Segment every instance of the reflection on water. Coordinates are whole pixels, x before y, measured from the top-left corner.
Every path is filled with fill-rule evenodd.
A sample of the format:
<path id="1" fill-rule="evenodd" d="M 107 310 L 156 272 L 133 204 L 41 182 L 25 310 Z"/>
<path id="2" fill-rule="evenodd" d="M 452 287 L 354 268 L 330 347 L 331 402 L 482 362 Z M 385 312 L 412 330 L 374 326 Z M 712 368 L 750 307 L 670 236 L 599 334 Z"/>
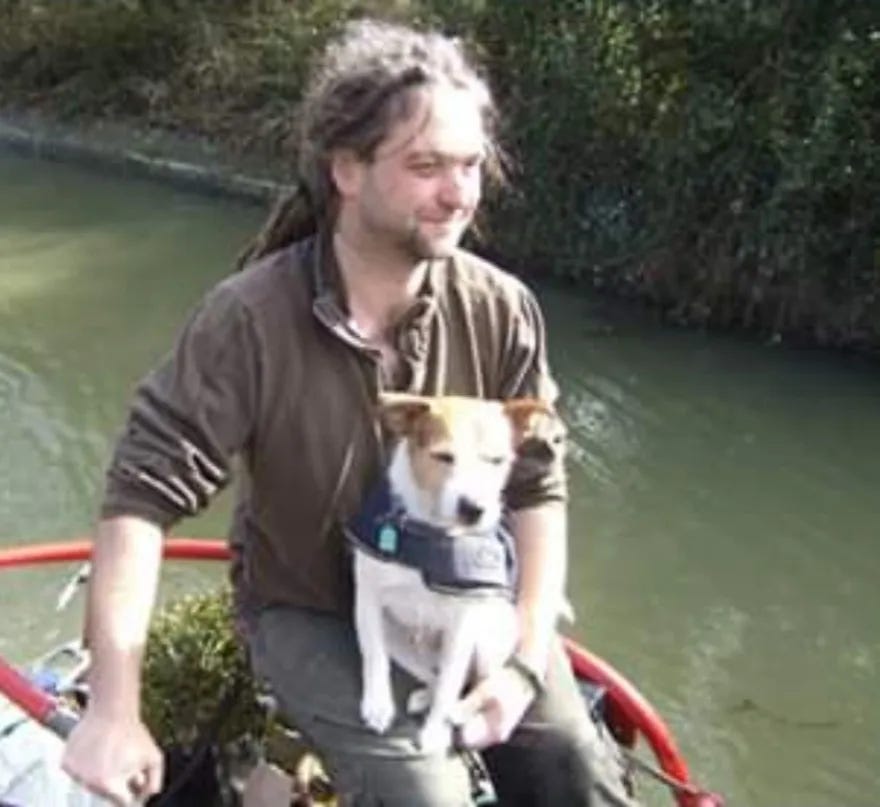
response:
<path id="1" fill-rule="evenodd" d="M 669 330 L 552 289 L 544 289 L 552 351 L 570 432 L 572 497 L 571 595 L 579 615 L 574 632 L 633 679 L 668 720 L 696 773 L 734 805 L 875 805 L 880 801 L 880 592 L 880 542 L 877 535 L 880 378 L 875 368 L 853 359 L 767 348 L 737 340 Z M 0 156 L 0 435 L 0 544 L 59 538 L 88 532 L 110 447 L 135 379 L 166 350 L 186 311 L 203 290 L 229 271 L 231 259 L 261 217 L 259 211 L 129 180 L 117 181 L 65 167 Z M 80 615 L 51 613 L 63 577 L 58 569 L 4 573 L 0 606 L 10 629 L 0 631 L 0 652 L 22 660 L 75 631 Z M 187 566 L 170 569 L 168 591 L 213 582 L 218 571 Z M 222 534 L 226 508 L 180 528 L 188 534 Z M 667 804 L 652 788 L 649 803 Z"/>
<path id="2" fill-rule="evenodd" d="M 632 674 L 670 721 L 693 766 L 734 804 L 867 805 L 880 803 L 880 702 L 877 698 L 880 622 L 877 460 L 880 450 L 880 377 L 875 368 L 857 359 L 770 349 L 732 339 L 669 331 L 551 294 L 551 329 L 573 446 L 574 595 L 580 607 L 579 635 Z"/>
<path id="3" fill-rule="evenodd" d="M 0 154 L 0 439 L 4 461 L 0 465 L 0 544 L 55 540 L 89 533 L 109 451 L 134 382 L 168 347 L 185 313 L 203 289 L 230 270 L 231 259 L 261 215 L 249 207 L 228 206 L 149 183 L 114 180 L 57 164 L 32 162 Z M 0 652 L 19 661 L 39 654 L 58 639 L 73 636 L 81 619 L 75 608 L 59 616 L 52 611 L 66 570 L 48 568 L 3 573 L 0 602 L 6 628 L 0 632 Z M 189 565 L 169 567 L 167 594 L 217 579 L 222 570 Z M 195 534 L 223 534 L 224 507 L 186 528 Z"/>

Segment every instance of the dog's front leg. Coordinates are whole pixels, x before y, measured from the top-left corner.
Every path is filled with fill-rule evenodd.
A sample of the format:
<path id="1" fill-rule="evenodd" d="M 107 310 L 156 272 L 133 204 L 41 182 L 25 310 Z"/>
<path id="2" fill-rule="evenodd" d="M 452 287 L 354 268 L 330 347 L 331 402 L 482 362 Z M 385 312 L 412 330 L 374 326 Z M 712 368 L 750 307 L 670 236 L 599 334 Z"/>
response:
<path id="1" fill-rule="evenodd" d="M 374 594 L 367 586 L 358 586 L 356 590 L 355 603 L 355 622 L 362 663 L 362 694 L 360 708 L 361 717 L 369 727 L 378 733 L 384 733 L 392 723 L 395 713 L 395 708 L 391 683 L 391 666 L 383 630 L 381 606 Z"/>
<path id="2" fill-rule="evenodd" d="M 443 633 L 439 667 L 432 694 L 432 702 L 419 736 L 420 747 L 427 752 L 443 751 L 451 747 L 452 737 L 451 716 L 464 688 L 473 655 L 476 637 L 474 621 L 464 618 Z"/>

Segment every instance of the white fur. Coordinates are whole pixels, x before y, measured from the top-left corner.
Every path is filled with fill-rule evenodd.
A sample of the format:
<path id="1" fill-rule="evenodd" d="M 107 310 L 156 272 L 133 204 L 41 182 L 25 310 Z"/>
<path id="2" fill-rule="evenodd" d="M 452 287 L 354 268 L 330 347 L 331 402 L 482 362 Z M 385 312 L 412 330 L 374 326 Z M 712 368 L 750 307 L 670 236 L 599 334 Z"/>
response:
<path id="1" fill-rule="evenodd" d="M 390 486 L 405 504 L 407 512 L 415 518 L 444 527 L 453 527 L 457 525 L 457 509 L 459 500 L 463 495 L 483 507 L 483 514 L 479 521 L 470 526 L 476 531 L 485 532 L 497 525 L 501 519 L 502 507 L 501 493 L 510 470 L 512 456 L 505 462 L 497 466 L 474 462 L 464 462 L 447 482 L 439 496 L 420 489 L 414 478 L 405 441 L 400 440 L 394 449 L 388 471 Z M 466 456 L 473 453 L 473 449 L 459 453 Z"/>
<path id="2" fill-rule="evenodd" d="M 420 746 L 427 751 L 444 751 L 451 744 L 452 714 L 470 676 L 482 677 L 505 662 L 514 650 L 518 636 L 516 612 L 512 602 L 500 593 L 474 597 L 442 593 L 427 587 L 418 571 L 356 549 L 354 569 L 356 593 L 355 622 L 362 659 L 363 688 L 360 714 L 369 727 L 382 734 L 390 727 L 396 713 L 390 675 L 392 660 L 430 686 L 429 708 L 419 735 Z M 397 445 L 389 470 L 390 486 L 413 517 L 445 526 L 453 517 L 461 491 L 487 507 L 482 520 L 497 524 L 501 511 L 501 494 L 508 468 L 499 468 L 498 473 L 482 474 L 480 479 L 456 479 L 456 473 L 439 498 L 442 503 L 437 509 L 434 498 L 416 484 L 410 465 L 404 439 Z"/>

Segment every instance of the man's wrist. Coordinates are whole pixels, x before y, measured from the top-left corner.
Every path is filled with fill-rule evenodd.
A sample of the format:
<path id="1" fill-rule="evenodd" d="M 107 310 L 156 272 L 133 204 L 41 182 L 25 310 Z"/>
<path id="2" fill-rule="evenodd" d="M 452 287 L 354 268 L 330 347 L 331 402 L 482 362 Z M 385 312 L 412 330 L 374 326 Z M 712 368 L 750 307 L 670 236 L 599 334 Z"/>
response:
<path id="1" fill-rule="evenodd" d="M 505 664 L 506 667 L 516 673 L 524 682 L 528 684 L 534 696 L 537 697 L 543 694 L 545 690 L 543 676 L 530 664 L 524 660 L 517 654 L 513 654 Z"/>

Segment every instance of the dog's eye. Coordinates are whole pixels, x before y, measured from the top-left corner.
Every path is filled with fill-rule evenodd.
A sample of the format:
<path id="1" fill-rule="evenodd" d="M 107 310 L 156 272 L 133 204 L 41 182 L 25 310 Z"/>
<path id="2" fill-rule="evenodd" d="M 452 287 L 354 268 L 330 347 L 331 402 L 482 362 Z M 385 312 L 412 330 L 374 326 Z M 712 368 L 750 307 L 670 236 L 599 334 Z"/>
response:
<path id="1" fill-rule="evenodd" d="M 434 452 L 432 455 L 433 459 L 441 463 L 448 465 L 453 465 L 455 462 L 455 456 L 450 452 L 445 452 L 441 451 L 439 452 Z"/>
<path id="2" fill-rule="evenodd" d="M 487 455 L 483 457 L 483 461 L 489 464 L 496 466 L 502 465 L 505 461 L 505 457 L 498 455 Z"/>

